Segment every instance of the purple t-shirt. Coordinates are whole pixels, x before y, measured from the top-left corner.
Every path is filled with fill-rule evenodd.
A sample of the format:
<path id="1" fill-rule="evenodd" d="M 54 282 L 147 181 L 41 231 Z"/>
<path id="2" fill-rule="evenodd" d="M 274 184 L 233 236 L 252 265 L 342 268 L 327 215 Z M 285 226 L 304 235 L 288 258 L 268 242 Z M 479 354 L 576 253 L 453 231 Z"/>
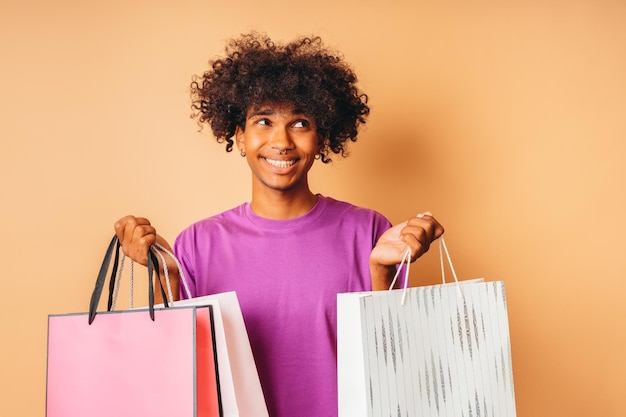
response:
<path id="1" fill-rule="evenodd" d="M 337 417 L 336 324 L 336 293 L 371 290 L 369 255 L 380 235 L 390 227 L 389 221 L 379 213 L 319 195 L 318 203 L 306 214 L 290 220 L 272 220 L 260 217 L 253 213 L 248 203 L 191 225 L 178 236 L 173 250 L 181 262 L 193 297 L 236 290 L 239 300 L 269 411 L 270 417 L 292 417 L 296 416 Z"/>

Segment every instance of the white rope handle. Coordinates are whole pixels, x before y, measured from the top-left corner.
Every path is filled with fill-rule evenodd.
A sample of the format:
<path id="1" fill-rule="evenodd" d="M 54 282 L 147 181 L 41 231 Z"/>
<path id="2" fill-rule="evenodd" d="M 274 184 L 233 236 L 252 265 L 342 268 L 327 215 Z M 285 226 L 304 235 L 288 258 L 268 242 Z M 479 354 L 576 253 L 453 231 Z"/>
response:
<path id="1" fill-rule="evenodd" d="M 182 283 L 186 294 L 188 298 L 192 298 L 192 296 L 185 277 L 182 266 L 176 256 L 170 251 L 161 245 L 156 242 L 153 246 L 164 252 L 174 260 L 177 266 L 179 272 L 180 280 Z M 166 269 L 168 268 L 163 268 Z"/>
<path id="2" fill-rule="evenodd" d="M 118 273 L 117 280 L 115 284 L 114 293 L 112 301 L 111 310 L 115 310 L 116 305 L 120 287 L 120 282 L 122 278 L 122 273 L 126 256 L 122 253 L 122 257 L 119 264 L 119 268 Z"/>
<path id="3" fill-rule="evenodd" d="M 124 265 L 126 257 L 126 255 L 122 253 L 119 265 L 116 282 L 115 283 L 114 293 L 111 305 L 111 311 L 115 311 L 121 283 L 123 276 Z M 134 278 L 134 263 L 131 258 L 129 266 L 129 309 L 133 309 L 133 300 Z"/>
<path id="4" fill-rule="evenodd" d="M 183 271 L 182 266 L 179 261 L 173 253 L 158 243 L 154 243 L 150 248 L 151 251 L 160 257 L 161 261 L 164 266 L 164 273 L 169 300 L 173 303 L 173 295 L 170 282 L 168 269 L 166 265 L 165 257 L 160 251 L 164 252 L 174 260 L 177 266 L 179 272 L 180 280 L 183 284 L 183 286 L 188 298 L 192 298 L 190 290 Z M 121 282 L 122 280 L 124 265 L 126 255 L 122 253 L 122 255 L 119 266 L 118 277 L 115 284 L 114 293 L 111 310 L 115 310 Z M 129 308 L 133 309 L 134 266 L 134 261 L 130 257 L 129 270 L 129 284 L 130 288 L 129 303 Z"/>
<path id="5" fill-rule="evenodd" d="M 458 278 L 451 260 L 451 258 L 443 237 L 444 236 L 439 236 L 439 252 L 441 269 L 442 279 L 442 283 L 444 284 L 446 283 L 445 274 L 444 262 L 443 257 L 442 250 L 445 252 L 447 260 L 455 282 L 459 284 Z"/>
<path id="6" fill-rule="evenodd" d="M 392 290 L 397 280 L 403 265 L 405 265 L 405 277 L 401 302 L 404 306 L 407 293 L 409 281 L 409 272 L 411 260 L 411 249 L 407 248 L 400 263 L 397 267 L 396 272 L 388 290 Z M 444 284 L 446 283 L 445 274 L 445 269 L 443 253 L 444 251 L 455 282 L 459 287 L 459 283 L 456 272 L 452 263 L 450 255 L 442 235 L 438 239 L 440 263 L 441 268 L 442 282 Z"/>
<path id="7" fill-rule="evenodd" d="M 396 270 L 396 272 L 389 288 L 389 290 L 392 290 L 396 282 L 403 265 L 406 264 L 405 271 L 404 289 L 402 298 L 401 305 L 404 305 L 409 281 L 409 273 L 411 257 L 411 248 L 409 247 L 404 253 L 403 257 L 401 261 Z"/>
<path id="8" fill-rule="evenodd" d="M 132 309 L 133 307 L 134 284 L 134 262 L 131 262 L 129 266 L 129 308 Z"/>
<path id="9" fill-rule="evenodd" d="M 169 300 L 173 302 L 173 296 L 171 288 L 171 284 L 170 282 L 168 268 L 166 267 L 166 263 L 165 258 L 161 252 L 155 248 L 151 246 L 150 250 L 156 255 L 160 257 L 163 266 L 166 285 Z"/>

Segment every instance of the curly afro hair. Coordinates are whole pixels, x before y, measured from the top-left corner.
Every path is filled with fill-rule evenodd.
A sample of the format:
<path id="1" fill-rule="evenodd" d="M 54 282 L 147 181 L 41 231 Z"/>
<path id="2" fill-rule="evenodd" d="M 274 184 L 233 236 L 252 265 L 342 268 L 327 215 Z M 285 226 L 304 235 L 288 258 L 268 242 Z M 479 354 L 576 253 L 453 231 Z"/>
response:
<path id="1" fill-rule="evenodd" d="M 302 37 L 286 44 L 276 44 L 266 35 L 253 32 L 227 42 L 225 57 L 209 61 L 210 69 L 201 76 L 194 76 L 191 84 L 192 116 L 200 125 L 209 124 L 219 143 L 226 143 L 226 151 L 232 151 L 236 127 L 245 128 L 247 110 L 269 103 L 289 104 L 315 120 L 318 132 L 324 141 L 319 145 L 322 162 L 328 162 L 330 153 L 346 156 L 346 140 L 356 141 L 359 124 L 365 123 L 370 110 L 367 104 L 368 97 L 356 87 L 357 77 L 347 63 L 343 59 L 323 45 L 320 37 Z"/>

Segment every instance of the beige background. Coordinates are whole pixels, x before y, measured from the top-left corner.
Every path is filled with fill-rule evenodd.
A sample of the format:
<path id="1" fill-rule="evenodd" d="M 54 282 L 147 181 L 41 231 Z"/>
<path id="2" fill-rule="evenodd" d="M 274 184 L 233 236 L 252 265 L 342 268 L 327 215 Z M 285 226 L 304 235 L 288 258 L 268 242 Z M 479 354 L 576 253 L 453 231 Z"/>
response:
<path id="1" fill-rule="evenodd" d="M 429 208 L 447 228 L 446 239 L 461 278 L 483 276 L 489 280 L 505 280 L 507 285 L 518 415 L 527 417 L 624 416 L 626 326 L 624 244 L 626 120 L 626 3 L 619 1 L 475 1 L 323 0 L 301 4 L 286 0 L 214 2 L 196 0 L 4 1 L 0 11 L 0 159 L 3 298 L 0 304 L 0 416 L 42 416 L 45 408 L 47 314 L 84 311 L 114 220 L 128 212 L 149 217 L 169 240 L 193 221 L 231 207 L 249 198 L 249 175 L 244 160 L 216 145 L 208 132 L 200 133 L 189 115 L 188 83 L 192 74 L 204 71 L 208 59 L 220 53 L 225 39 L 251 29 L 263 30 L 276 39 L 289 39 L 298 34 L 316 33 L 343 52 L 359 74 L 362 86 L 371 97 L 372 117 L 348 159 L 313 168 L 312 183 L 314 191 L 380 210 L 395 223 Z M 414 285 L 438 281 L 436 252 L 431 252 L 412 269 Z"/>

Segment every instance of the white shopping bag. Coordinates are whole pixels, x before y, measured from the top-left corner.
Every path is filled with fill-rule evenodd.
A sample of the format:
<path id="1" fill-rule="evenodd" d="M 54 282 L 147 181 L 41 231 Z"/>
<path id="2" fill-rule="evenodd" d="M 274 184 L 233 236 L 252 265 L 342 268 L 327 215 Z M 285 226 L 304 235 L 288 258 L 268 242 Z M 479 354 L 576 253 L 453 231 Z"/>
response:
<path id="1" fill-rule="evenodd" d="M 267 417 L 268 413 L 255 362 L 252 353 L 240 306 L 235 292 L 227 292 L 218 294 L 188 299 L 175 302 L 175 306 L 195 305 L 199 306 L 212 305 L 213 309 L 214 330 L 219 378 L 219 390 L 223 409 L 224 417 Z"/>
<path id="2" fill-rule="evenodd" d="M 265 417 L 269 416 L 247 332 L 237 296 L 234 291 L 217 294 L 191 298 L 170 303 L 173 307 L 190 306 L 212 306 L 215 344 L 214 349 L 216 357 L 218 370 L 218 388 L 221 402 L 223 417 Z M 180 263 L 171 251 L 155 243 L 154 253 L 160 257 L 163 265 L 165 265 L 165 259 L 156 249 L 164 252 L 174 260 L 178 266 L 182 288 L 190 298 L 191 295 Z M 167 270 L 165 270 L 165 280 L 167 284 L 170 300 L 172 296 Z"/>
<path id="3" fill-rule="evenodd" d="M 428 417 L 441 416 L 479 416 L 512 417 L 516 416 L 506 300 L 503 282 L 485 282 L 481 280 L 457 281 L 453 269 L 456 283 L 364 293 L 338 294 L 338 373 L 339 417 L 410 416 Z"/>

